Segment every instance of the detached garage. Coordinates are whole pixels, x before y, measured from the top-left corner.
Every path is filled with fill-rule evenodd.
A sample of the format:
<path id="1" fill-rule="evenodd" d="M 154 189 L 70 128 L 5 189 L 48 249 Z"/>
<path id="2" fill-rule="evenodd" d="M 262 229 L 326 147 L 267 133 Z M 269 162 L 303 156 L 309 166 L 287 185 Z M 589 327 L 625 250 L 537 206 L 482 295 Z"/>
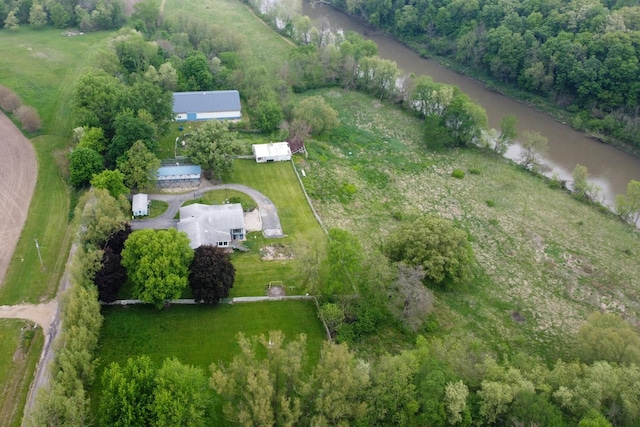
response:
<path id="1" fill-rule="evenodd" d="M 291 159 L 291 151 L 288 142 L 276 142 L 278 143 L 260 144 L 252 144 L 252 150 L 257 163 L 280 161 L 287 161 Z"/>
<path id="2" fill-rule="evenodd" d="M 140 193 L 133 196 L 132 205 L 132 212 L 134 217 L 141 216 L 148 216 L 148 209 L 149 203 L 147 194 Z"/>
<path id="3" fill-rule="evenodd" d="M 173 93 L 173 112 L 176 121 L 224 120 L 236 121 L 241 119 L 241 106 L 239 94 L 238 90 L 226 90 L 224 91 L 180 92 Z"/>

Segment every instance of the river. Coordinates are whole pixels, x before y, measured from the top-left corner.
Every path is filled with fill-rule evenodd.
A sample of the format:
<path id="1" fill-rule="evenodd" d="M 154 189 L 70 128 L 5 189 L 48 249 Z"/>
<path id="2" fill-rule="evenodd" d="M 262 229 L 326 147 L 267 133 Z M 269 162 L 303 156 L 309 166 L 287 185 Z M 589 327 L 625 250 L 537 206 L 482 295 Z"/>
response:
<path id="1" fill-rule="evenodd" d="M 625 193 L 627 184 L 631 179 L 640 180 L 640 159 L 609 145 L 604 144 L 554 120 L 550 115 L 538 111 L 519 102 L 492 91 L 481 83 L 452 71 L 435 62 L 421 57 L 391 37 L 375 34 L 369 28 L 345 14 L 327 5 L 321 4 L 312 7 L 308 1 L 303 1 L 303 13 L 316 22 L 329 23 L 332 30 L 354 31 L 377 43 L 380 57 L 395 61 L 405 74 L 428 75 L 438 82 L 456 85 L 486 110 L 490 127 L 498 129 L 502 117 L 508 114 L 515 114 L 518 118 L 518 131 L 537 131 L 549 139 L 549 151 L 542 157 L 547 175 L 555 174 L 561 179 L 571 181 L 571 174 L 577 163 L 586 166 L 590 175 L 589 181 L 602 188 L 601 194 L 606 204 L 613 206 L 617 194 Z M 515 159 L 519 157 L 520 147 L 515 144 L 505 155 L 510 158 Z"/>

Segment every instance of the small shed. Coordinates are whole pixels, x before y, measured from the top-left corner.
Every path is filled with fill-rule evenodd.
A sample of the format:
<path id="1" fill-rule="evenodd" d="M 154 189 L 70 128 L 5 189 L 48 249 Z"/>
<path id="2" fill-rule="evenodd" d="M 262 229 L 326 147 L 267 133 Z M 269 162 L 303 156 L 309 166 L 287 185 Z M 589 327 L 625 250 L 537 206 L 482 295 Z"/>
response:
<path id="1" fill-rule="evenodd" d="M 149 214 L 148 210 L 149 206 L 148 195 L 146 194 L 141 193 L 133 195 L 132 206 L 132 210 L 133 216 L 146 216 Z"/>
<path id="2" fill-rule="evenodd" d="M 201 167 L 196 165 L 185 165 L 181 166 L 164 166 L 159 168 L 156 174 L 157 185 L 160 187 L 168 187 L 172 186 L 179 187 L 187 187 L 199 185 L 201 176 Z"/>
<path id="3" fill-rule="evenodd" d="M 195 249 L 203 245 L 210 245 L 225 248 L 231 247 L 234 241 L 238 241 L 245 240 L 246 233 L 244 219 L 244 213 L 241 204 L 208 205 L 200 204 L 193 204 L 180 208 L 180 220 L 177 225 L 177 229 L 186 233 L 190 240 L 190 248 Z"/>
<path id="4" fill-rule="evenodd" d="M 223 91 L 178 92 L 173 93 L 173 113 L 176 121 L 224 120 L 237 121 L 241 119 L 241 104 L 238 90 L 225 90 Z"/>
<path id="5" fill-rule="evenodd" d="M 280 161 L 287 161 L 291 159 L 291 151 L 288 142 L 280 142 L 264 144 L 252 144 L 252 150 L 257 163 Z"/>

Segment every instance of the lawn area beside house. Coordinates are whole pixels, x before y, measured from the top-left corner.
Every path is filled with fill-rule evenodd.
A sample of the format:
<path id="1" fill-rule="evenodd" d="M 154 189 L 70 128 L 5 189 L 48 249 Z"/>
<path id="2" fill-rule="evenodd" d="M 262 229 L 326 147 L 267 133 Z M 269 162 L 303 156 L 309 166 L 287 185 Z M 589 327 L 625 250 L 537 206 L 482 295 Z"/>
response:
<path id="1" fill-rule="evenodd" d="M 22 418 L 22 414 L 34 370 L 42 349 L 44 339 L 41 328 L 26 330 L 32 323 L 26 321 L 10 319 L 0 319 L 0 403 L 0 418 L 2 426 L 19 426 Z"/>
<path id="2" fill-rule="evenodd" d="M 228 181 L 246 185 L 256 189 L 271 199 L 277 208 L 283 231 L 286 237 L 279 239 L 267 239 L 260 236 L 249 236 L 247 246 L 251 248 L 251 252 L 234 254 L 233 262 L 236 267 L 236 282 L 230 296 L 241 296 L 264 295 L 266 286 L 272 281 L 282 281 L 288 293 L 300 294 L 314 291 L 303 284 L 304 279 L 301 275 L 302 264 L 312 259 L 318 264 L 321 284 L 328 272 L 328 266 L 326 258 L 327 244 L 327 237 L 312 213 L 290 162 L 257 163 L 253 160 L 236 160 L 234 173 Z M 292 254 L 292 259 L 264 261 L 260 259 L 260 249 L 275 245 L 279 246 L 278 252 Z"/>

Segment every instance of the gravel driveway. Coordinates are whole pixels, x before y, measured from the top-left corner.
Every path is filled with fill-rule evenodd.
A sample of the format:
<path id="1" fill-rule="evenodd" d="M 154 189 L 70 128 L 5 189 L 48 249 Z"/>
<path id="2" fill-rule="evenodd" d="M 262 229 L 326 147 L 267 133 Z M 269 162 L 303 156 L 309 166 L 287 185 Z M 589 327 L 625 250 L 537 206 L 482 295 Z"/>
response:
<path id="1" fill-rule="evenodd" d="M 252 188 L 238 184 L 222 184 L 202 188 L 182 194 L 150 194 L 148 199 L 162 201 L 168 203 L 168 209 L 161 216 L 151 219 L 134 220 L 131 224 L 133 230 L 148 228 L 159 229 L 176 228 L 178 220 L 174 219 L 180 208 L 185 201 L 198 198 L 207 191 L 229 189 L 238 191 L 246 194 L 252 198 L 258 206 L 262 224 L 263 235 L 268 238 L 277 238 L 284 237 L 276 207 L 270 199 L 260 192 Z"/>

